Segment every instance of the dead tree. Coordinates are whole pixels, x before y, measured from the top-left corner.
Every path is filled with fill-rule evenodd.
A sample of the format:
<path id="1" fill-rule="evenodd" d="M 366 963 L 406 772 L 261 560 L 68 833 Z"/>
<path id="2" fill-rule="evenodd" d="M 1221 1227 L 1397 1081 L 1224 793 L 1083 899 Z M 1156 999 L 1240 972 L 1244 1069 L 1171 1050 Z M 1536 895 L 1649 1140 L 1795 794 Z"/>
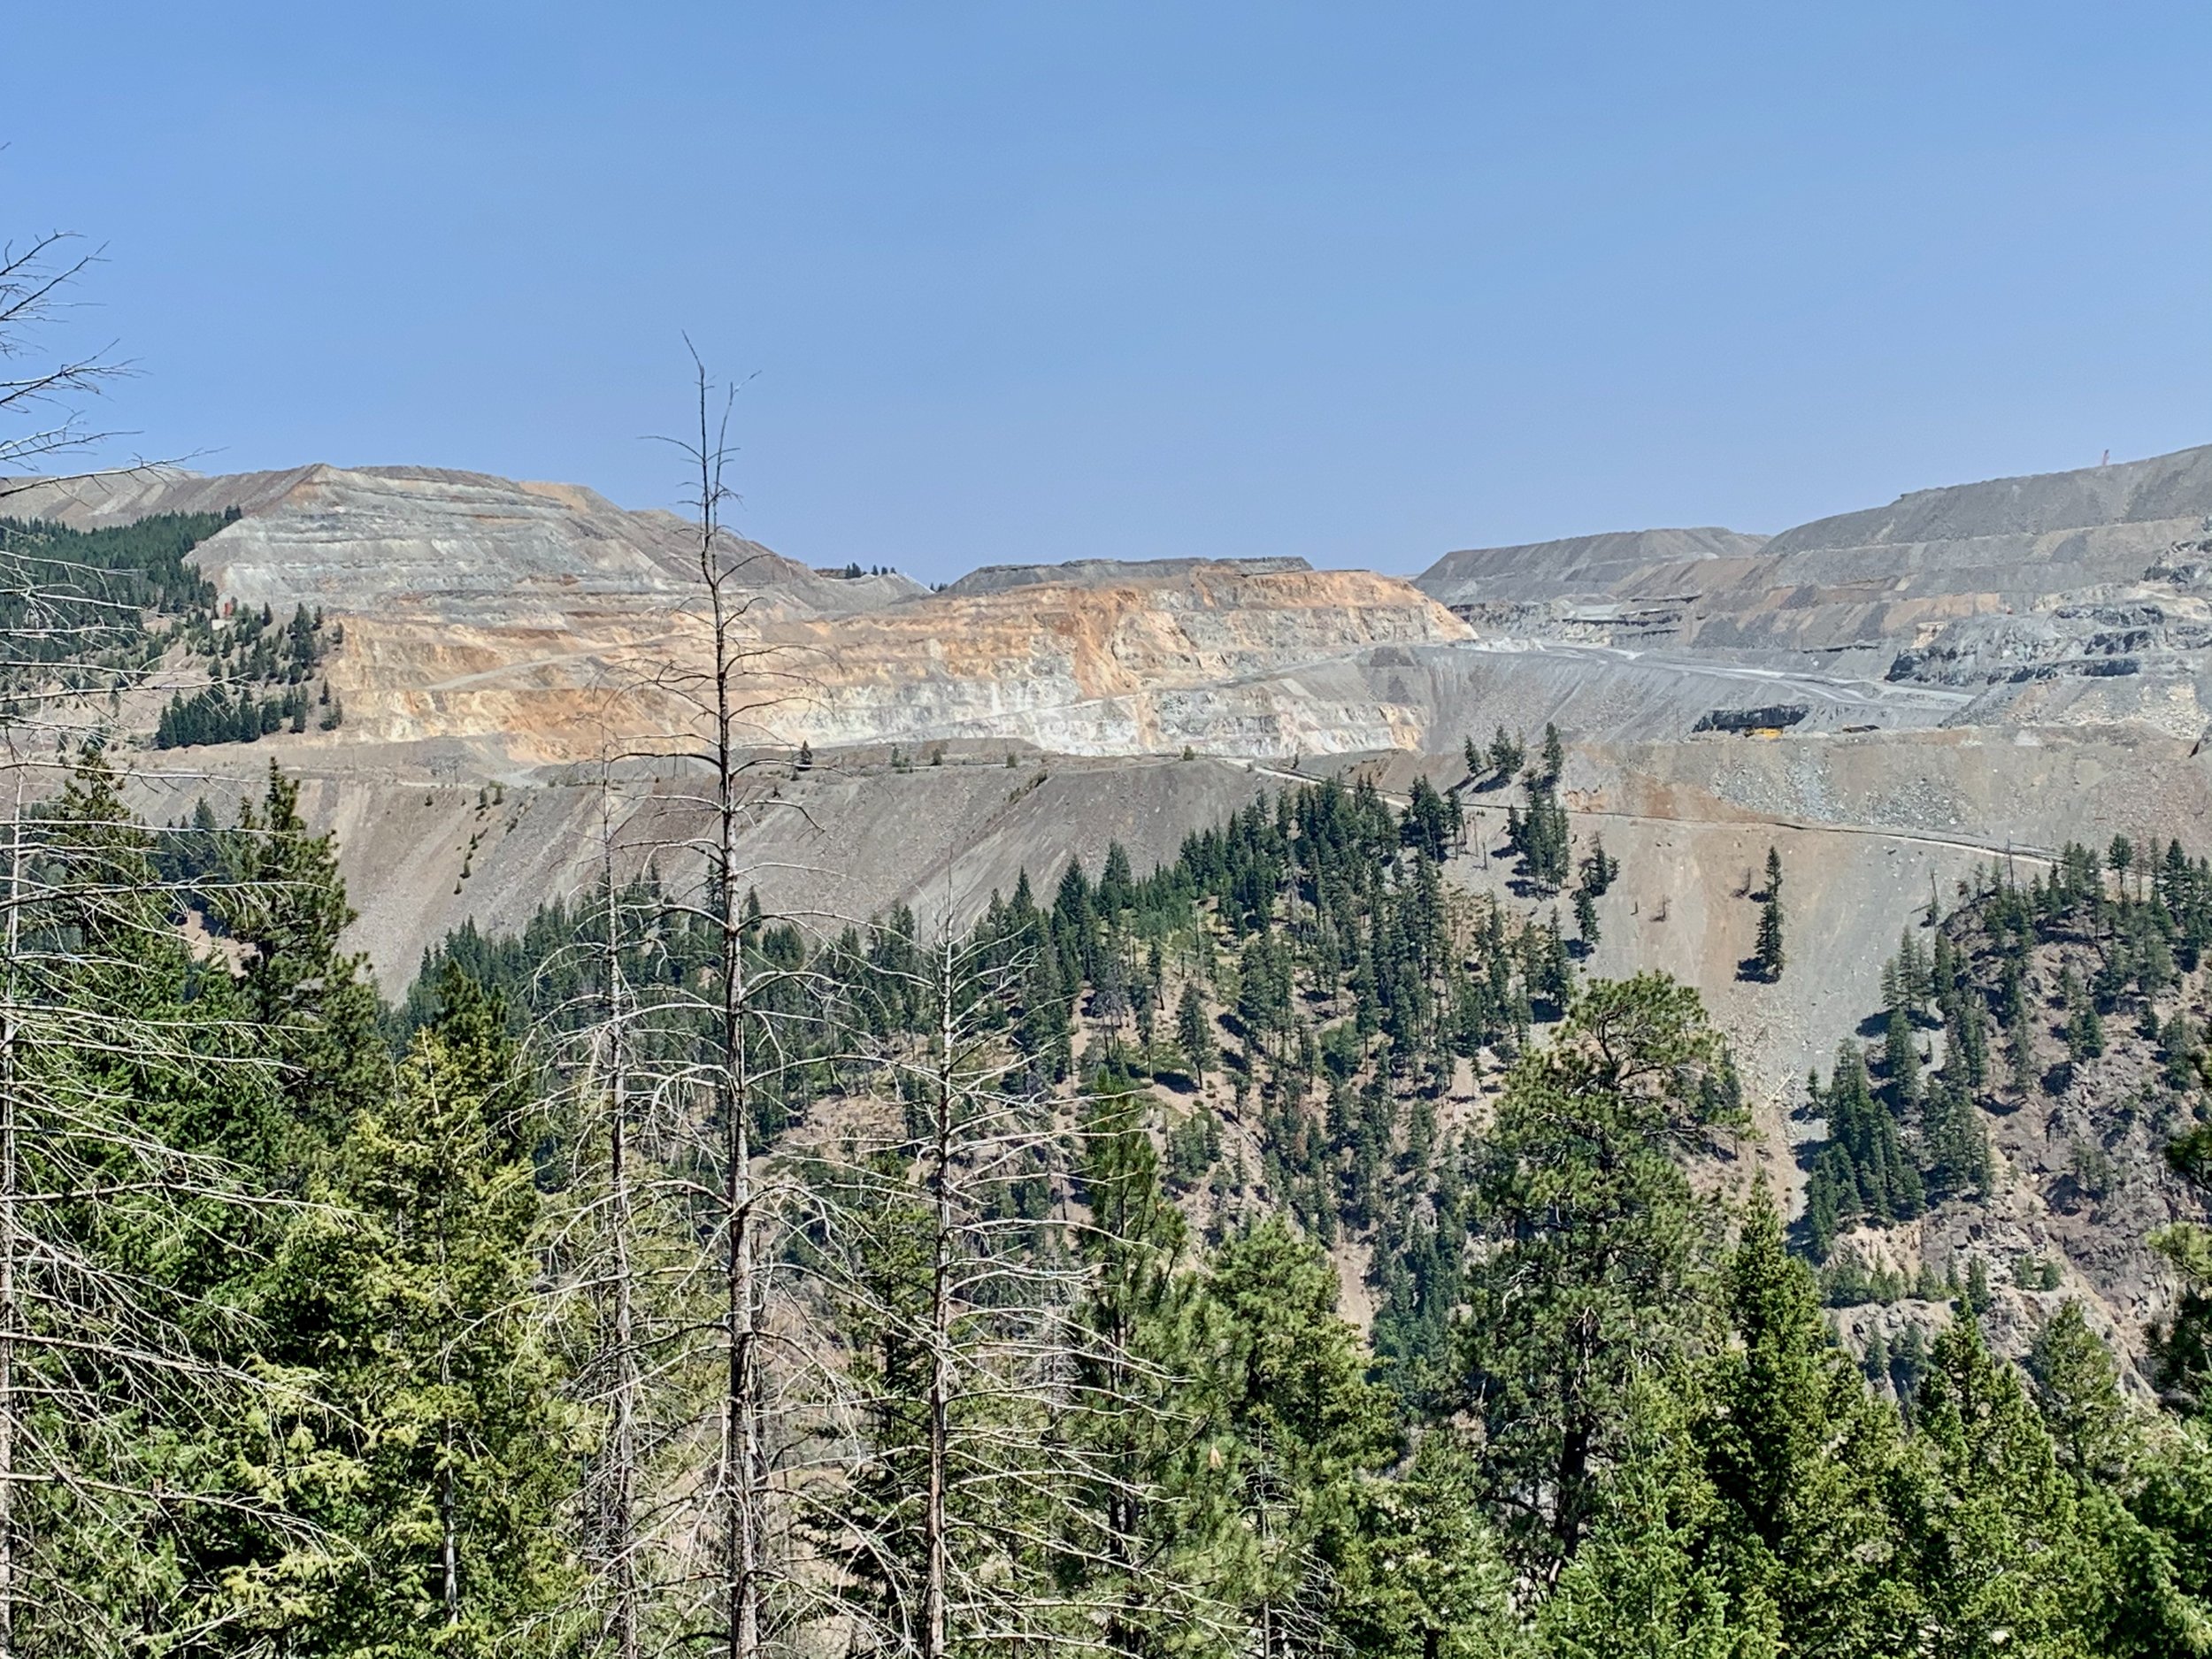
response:
<path id="1" fill-rule="evenodd" d="M 8 475 L 94 447 L 108 435 L 86 426 L 79 405 L 127 369 L 106 350 L 36 360 L 29 349 L 30 337 L 56 320 L 68 290 L 97 259 L 97 252 L 83 250 L 80 239 L 65 232 L 52 232 L 0 247 L 0 502 L 24 481 Z"/>
<path id="2" fill-rule="evenodd" d="M 755 1659 L 777 1640 L 772 1595 L 788 1576 L 771 1550 L 783 1412 L 766 1357 L 779 1233 L 777 1188 L 764 1179 L 756 1118 L 793 1048 L 813 1046 L 803 1016 L 779 1002 L 779 988 L 806 979 L 806 969 L 754 959 L 762 919 L 747 907 L 746 838 L 767 813 L 787 810 L 768 780 L 789 768 L 772 720 L 806 688 L 785 649 L 761 639 L 753 613 L 764 551 L 729 534 L 727 411 L 695 357 L 696 430 L 674 442 L 688 467 L 695 602 L 684 645 L 609 689 L 627 708 L 669 715 L 664 730 L 633 732 L 607 761 L 680 762 L 684 772 L 660 798 L 697 830 L 640 849 L 680 866 L 667 891 L 634 893 L 617 864 L 611 793 L 607 794 L 593 969 L 597 1001 L 564 1064 L 580 1106 L 574 1141 L 580 1190 L 551 1247 L 566 1262 L 557 1281 L 588 1289 L 595 1309 L 584 1371 L 607 1434 L 590 1495 L 605 1627 L 621 1659 L 675 1640 L 692 1652 L 704 1638 L 731 1659 Z M 642 994 L 624 967 L 658 929 L 699 930 L 710 941 L 711 967 Z"/>
<path id="3" fill-rule="evenodd" d="M 17 540 L 0 540 L 0 779 L 7 833 L 0 884 L 0 1659 L 26 1648 L 96 1654 L 165 1642 L 174 1630 L 227 1617 L 214 1586 L 187 1585 L 188 1607 L 148 1597 L 131 1632 L 85 1583 L 86 1576 L 123 1583 L 182 1516 L 224 1509 L 303 1549 L 313 1538 L 251 1492 L 181 1487 L 149 1450 L 152 1440 L 215 1436 L 265 1410 L 273 1417 L 297 1404 L 284 1384 L 249 1368 L 238 1319 L 190 1282 L 172 1282 L 146 1265 L 149 1245 L 231 1232 L 250 1239 L 289 1202 L 260 1190 L 253 1175 L 164 1124 L 149 1102 L 182 1089 L 249 1094 L 269 1085 L 268 1064 L 243 1024 L 180 995 L 191 969 L 177 920 L 211 883 L 162 880 L 154 868 L 160 830 L 137 824 L 120 802 L 120 779 L 102 751 L 113 695 L 145 677 L 150 665 L 113 648 L 141 637 L 139 606 L 109 589 L 109 575 Z M 76 406 L 123 370 L 104 354 L 41 361 L 29 340 L 92 260 L 65 235 L 0 250 L 0 474 L 82 449 L 99 441 Z"/>
<path id="4" fill-rule="evenodd" d="M 667 1549 L 640 1507 L 655 1508 L 645 1489 L 658 1466 L 651 1371 L 671 1345 L 666 1281 L 672 1266 L 681 1271 L 680 1218 L 671 1213 L 649 1151 L 652 1119 L 640 1120 L 633 1050 L 640 1037 L 641 1003 L 627 967 L 650 927 L 616 875 L 613 780 L 602 776 L 600 882 L 578 927 L 585 983 L 579 1007 L 552 1010 L 551 1030 L 539 1033 L 572 1102 L 564 1202 L 549 1210 L 544 1251 L 549 1270 L 544 1311 L 552 1332 L 571 1337 L 570 1370 L 580 1402 L 598 1417 L 602 1438 L 579 1486 L 577 1524 L 589 1574 L 586 1588 L 603 1645 L 618 1659 L 640 1659 L 657 1626 L 653 1615 Z"/>
<path id="5" fill-rule="evenodd" d="M 1114 1529 L 1146 1496 L 1102 1425 L 1120 1402 L 1094 1379 L 1125 1377 L 1143 1365 L 1080 1316 L 1090 1275 L 1077 1247 L 1088 1220 L 1076 1197 L 1071 1157 L 1083 1141 L 1081 1102 L 1043 1084 L 1008 1031 L 1027 962 L 1005 960 L 1000 941 L 960 934 L 949 917 L 933 940 L 910 955 L 886 951 L 848 979 L 858 995 L 895 1000 L 913 1018 L 886 1034 L 836 1121 L 816 1124 L 785 1156 L 810 1206 L 804 1227 L 821 1322 L 837 1333 L 835 1371 L 818 1379 L 822 1480 L 797 1517 L 831 1583 L 839 1640 L 852 1653 L 935 1659 L 970 1650 L 1064 1652 L 1108 1648 L 1109 1611 L 1087 1584 L 1128 1586 L 1140 1554 Z"/>
<path id="6" fill-rule="evenodd" d="M 125 1579 L 181 1516 L 198 1509 L 251 1517 L 302 1548 L 309 1532 L 250 1492 L 179 1486 L 150 1448 L 160 1440 L 219 1439 L 228 1425 L 296 1407 L 290 1387 L 245 1363 L 246 1331 L 204 1290 L 149 1270 L 142 1255 L 150 1241 L 231 1231 L 250 1236 L 292 1202 L 265 1192 L 250 1171 L 166 1133 L 146 1102 L 177 1087 L 247 1094 L 270 1081 L 245 1030 L 175 997 L 188 973 L 173 908 L 182 895 L 151 870 L 152 835 L 121 808 L 113 772 L 96 753 L 50 793 L 19 749 L 14 749 L 0 924 L 0 1656 L 25 1644 L 98 1655 L 125 1640 L 88 1578 Z M 207 1620 L 225 1600 L 218 1586 L 187 1584 L 182 1602 L 148 1602 L 136 1640 Z"/>
<path id="7" fill-rule="evenodd" d="M 617 1659 L 697 1648 L 703 1637 L 722 1638 L 728 1609 L 725 1458 L 729 1417 L 728 1224 L 717 1085 L 725 1067 L 718 979 L 671 979 L 664 958 L 696 941 L 676 936 L 698 925 L 718 929 L 715 907 L 640 878 L 624 879 L 617 853 L 615 788 L 603 782 L 599 885 L 580 901 L 573 961 L 557 958 L 548 969 L 580 968 L 583 987 L 573 1002 L 548 1009 L 539 1038 L 568 1101 L 563 1190 L 546 1217 L 547 1320 L 566 1346 L 580 1402 L 597 1421 L 600 1437 L 578 1494 L 578 1523 L 589 1575 L 587 1614 Z"/>

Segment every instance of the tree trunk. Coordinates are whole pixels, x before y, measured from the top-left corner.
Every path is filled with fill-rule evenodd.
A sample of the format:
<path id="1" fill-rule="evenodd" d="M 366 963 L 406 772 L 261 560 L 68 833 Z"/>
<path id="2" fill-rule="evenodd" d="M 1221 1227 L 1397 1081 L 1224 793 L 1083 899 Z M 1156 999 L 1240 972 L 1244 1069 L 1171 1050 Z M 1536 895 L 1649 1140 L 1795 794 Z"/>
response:
<path id="1" fill-rule="evenodd" d="M 12 1502 L 17 1427 L 14 1369 L 18 1288 L 15 1277 L 19 1248 L 17 1208 L 19 1194 L 17 1101 L 19 1038 L 17 972 L 20 938 L 20 905 L 23 877 L 22 773 L 18 770 L 10 839 L 4 973 L 0 979 L 0 1659 L 12 1659 L 15 1650 L 13 1614 L 16 1591 L 15 1524 Z"/>
<path id="2" fill-rule="evenodd" d="M 634 1294 L 628 1247 L 633 1222 L 627 1162 L 627 1053 L 623 1025 L 619 925 L 614 879 L 611 828 L 608 825 L 605 846 L 608 1168 L 613 1308 L 611 1316 L 613 1369 L 611 1451 L 612 1486 L 608 1498 L 607 1536 L 612 1557 L 614 1605 L 611 1617 L 616 1659 L 639 1659 L 641 1622 L 636 1573 L 634 1527 L 639 1379 L 634 1333 Z"/>
<path id="3" fill-rule="evenodd" d="M 949 1562 L 946 1500 L 949 1456 L 949 1412 L 950 1276 L 953 1221 L 949 1170 L 956 1106 L 954 987 L 954 949 L 948 924 L 940 978 L 941 1017 L 939 1075 L 929 1177 L 933 1226 L 930 1315 L 931 1355 L 928 1386 L 928 1464 L 926 1507 L 925 1659 L 945 1659 L 948 1650 L 947 1595 Z"/>
<path id="4" fill-rule="evenodd" d="M 714 752 L 718 836 L 715 855 L 722 994 L 720 1101 L 724 1121 L 727 1375 L 726 1383 L 726 1579 L 727 1652 L 730 1659 L 755 1659 L 760 1643 L 761 1441 L 756 1352 L 757 1301 L 752 1253 L 752 1210 L 742 916 L 736 879 L 739 760 L 734 740 L 733 617 L 717 546 L 721 447 L 709 433 L 704 373 L 701 380 L 701 572 L 711 605 L 714 700 Z"/>

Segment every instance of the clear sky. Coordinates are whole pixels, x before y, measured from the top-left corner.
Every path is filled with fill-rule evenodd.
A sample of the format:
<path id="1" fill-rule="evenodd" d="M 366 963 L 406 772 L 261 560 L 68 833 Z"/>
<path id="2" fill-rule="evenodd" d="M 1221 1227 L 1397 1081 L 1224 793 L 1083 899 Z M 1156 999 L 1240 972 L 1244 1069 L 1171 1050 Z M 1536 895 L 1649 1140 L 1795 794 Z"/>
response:
<path id="1" fill-rule="evenodd" d="M 103 411 L 147 455 L 200 452 L 204 470 L 406 461 L 588 482 L 628 505 L 670 505 L 680 490 L 667 452 L 641 440 L 685 419 L 687 329 L 722 375 L 747 378 L 735 419 L 748 532 L 812 563 L 890 563 L 929 579 L 1017 558 L 1278 554 L 1410 571 L 1450 548 L 1661 523 L 1769 529 L 1932 485 L 2212 442 L 2212 7 L 2195 4 L 765 4 L 20 0 L 0 45 L 0 234 L 73 228 L 107 249 L 73 327 L 120 343 L 143 371 Z"/>

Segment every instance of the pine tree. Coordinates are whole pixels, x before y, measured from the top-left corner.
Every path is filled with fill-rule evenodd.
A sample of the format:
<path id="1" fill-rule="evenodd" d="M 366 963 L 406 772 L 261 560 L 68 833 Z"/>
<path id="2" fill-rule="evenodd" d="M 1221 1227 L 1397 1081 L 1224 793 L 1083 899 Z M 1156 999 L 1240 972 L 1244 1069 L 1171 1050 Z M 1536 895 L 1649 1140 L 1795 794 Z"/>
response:
<path id="1" fill-rule="evenodd" d="M 1510 780 L 1521 769 L 1525 755 L 1525 744 L 1518 738 L 1509 734 L 1502 724 L 1496 727 L 1487 749 L 1486 757 L 1493 782 L 1502 783 Z"/>
<path id="2" fill-rule="evenodd" d="M 1574 892 L 1573 905 L 1578 937 L 1586 948 L 1594 948 L 1600 939 L 1600 926 L 1594 902 L 1587 887 L 1579 887 Z"/>
<path id="3" fill-rule="evenodd" d="M 1873 1658 L 1909 1649 L 1919 1615 L 1886 1500 L 1904 1464 L 1895 1417 L 1870 1398 L 1858 1372 L 1828 1336 L 1812 1274 L 1786 1254 L 1780 1217 L 1763 1193 L 1755 1200 L 1728 1270 L 1727 1315 L 1737 1339 L 1709 1359 L 1691 1425 L 1720 1508 L 1709 1548 L 1740 1601 L 1772 1607 L 1793 1650 Z M 1887 1345 L 1880 1344 L 1878 1369 L 1886 1381 Z"/>
<path id="4" fill-rule="evenodd" d="M 2212 1419 L 2212 1227 L 2183 1220 L 2152 1233 L 2148 1241 L 2180 1278 L 2182 1288 L 2177 1302 L 2151 1333 L 2154 1378 L 2163 1401 L 2199 1419 Z M 2201 1125 L 2168 1148 L 2169 1162 L 2200 1190 L 2212 1189 L 2212 1128 Z"/>
<path id="5" fill-rule="evenodd" d="M 2052 1437 L 2061 1465 L 2086 1485 L 2110 1485 L 2123 1476 L 2137 1450 L 2133 1410 L 2120 1391 L 2117 1368 L 2108 1348 L 2088 1325 L 2079 1301 L 2070 1298 L 2038 1333 L 2026 1363 L 2035 1402 Z"/>
<path id="6" fill-rule="evenodd" d="M 1760 976 L 1770 982 L 1778 979 L 1785 965 L 1784 927 L 1783 912 L 1778 896 L 1771 896 L 1762 903 L 1755 953 Z"/>
<path id="7" fill-rule="evenodd" d="M 1947 1061 L 1935 1087 L 1930 1093 L 1923 1110 L 1927 1161 L 1926 1185 L 1931 1198 L 1989 1192 L 1993 1177 L 1989 1142 L 1968 1084 L 1953 1077 L 1954 1063 Z"/>
<path id="8" fill-rule="evenodd" d="M 1304 1652 L 1320 1647 L 1342 1611 L 1333 1587 L 1356 1542 L 1353 1524 L 1361 1482 L 1392 1461 L 1398 1444 L 1390 1396 L 1369 1380 L 1356 1333 L 1337 1314 L 1337 1279 L 1325 1253 L 1272 1216 L 1227 1240 L 1208 1264 L 1203 1281 L 1206 1297 L 1222 1323 L 1207 1385 L 1219 1398 L 1233 1489 L 1251 1552 L 1222 1586 L 1260 1653 Z"/>
<path id="9" fill-rule="evenodd" d="M 1221 1624 L 1245 1549 L 1217 1404 L 1200 1382 L 1201 1352 L 1211 1331 L 1195 1278 L 1179 1268 L 1185 1225 L 1161 1187 L 1157 1158 L 1143 1125 L 1141 1095 L 1116 1091 L 1098 1101 L 1084 1130 L 1081 1177 L 1093 1219 L 1079 1243 L 1092 1273 L 1079 1316 L 1090 1338 L 1078 1346 L 1073 1374 L 1088 1408 L 1071 1417 L 1071 1429 L 1088 1442 L 1068 1553 L 1084 1601 L 1102 1631 L 1102 1647 L 1115 1655 L 1178 1651 L 1193 1630 Z"/>
<path id="10" fill-rule="evenodd" d="M 106 756 L 88 748 L 57 795 L 29 813 L 19 789 L 9 827 L 0 956 L 0 1652 L 102 1655 L 166 1647 L 234 1621 L 262 1580 L 230 1540 L 257 1533 L 303 1541 L 236 1441 L 285 1389 L 247 1348 L 240 1304 L 286 1208 L 257 1166 L 279 1116 L 266 1071 L 221 981 L 207 987 L 170 920 L 178 895 L 156 879 L 153 836 L 129 816 Z"/>
<path id="11" fill-rule="evenodd" d="M 2087 1651 L 2080 1632 L 2097 1608 L 2101 1585 L 2071 1485 L 2061 1472 L 2050 1438 L 2015 1372 L 1989 1356 L 1975 1318 L 1961 1316 L 1937 1340 L 1915 1406 L 1916 1440 L 1931 1460 L 1930 1478 L 1909 1511 L 1909 1546 L 1927 1605 L 1927 1638 L 1935 1651 L 1966 1655 Z"/>
<path id="12" fill-rule="evenodd" d="M 571 1602 L 574 1558 L 556 1523 L 580 1446 L 580 1426 L 561 1398 L 562 1380 L 529 1308 L 536 1198 L 527 1144 L 503 1110 L 513 1055 L 480 1007 L 465 1002 L 449 1027 L 417 1034 L 388 1102 L 361 1110 L 280 1250 L 261 1310 L 288 1356 L 311 1376 L 306 1392 L 334 1409 L 296 1409 L 288 1428 L 312 1454 L 290 1453 L 303 1509 L 334 1538 L 326 1583 L 311 1596 L 301 1635 L 330 1651 L 372 1645 L 394 1653 L 493 1653 L 526 1640 L 554 1651 L 553 1618 Z"/>
<path id="13" fill-rule="evenodd" d="M 1702 1079 L 1722 1057 L 1693 992 L 1659 975 L 1587 986 L 1552 1045 L 1517 1060 L 1498 1107 L 1481 1186 L 1481 1227 L 1493 1244 L 1471 1270 L 1465 1350 L 1467 1402 L 1486 1425 L 1485 1479 L 1507 1502 L 1499 1518 L 1523 1570 L 1548 1575 L 1578 1549 L 1594 1513 L 1601 1472 L 1617 1453 L 1632 1379 L 1664 1356 L 1687 1355 L 1703 1334 L 1709 1314 L 1701 1292 L 1716 1265 L 1717 1214 L 1692 1188 L 1679 1157 L 1736 1125 L 1717 1121 Z"/>
<path id="14" fill-rule="evenodd" d="M 1563 745 L 1555 725 L 1548 722 L 1545 730 L 1537 778 L 1539 787 L 1548 792 L 1555 788 L 1563 775 L 1564 764 Z"/>
<path id="15" fill-rule="evenodd" d="M 1207 1071 L 1213 1059 L 1213 1045 L 1210 1025 L 1195 980 L 1186 981 L 1179 997 L 1177 1012 L 1177 1042 L 1195 1079 L 1202 1087 Z"/>
<path id="16" fill-rule="evenodd" d="M 1920 1106 L 1922 1092 L 1920 1056 L 1911 1018 L 1902 1008 L 1890 1010 L 1886 1027 L 1883 1066 L 1899 1118 L 1909 1118 Z"/>
<path id="17" fill-rule="evenodd" d="M 1755 944 L 1749 969 L 1769 983 L 1778 980 L 1785 964 L 1784 916 L 1781 900 L 1782 870 L 1778 851 L 1770 844 L 1767 856 L 1765 885 L 1762 893 Z"/>
<path id="18" fill-rule="evenodd" d="M 1536 1609 L 1539 1651 L 1559 1659 L 1641 1659 L 1658 1654 L 1675 1659 L 1778 1659 L 1785 1652 L 1778 1615 L 1756 1589 L 1732 1587 L 1710 1552 L 1711 1535 L 1723 1523 L 1723 1508 L 1691 1450 L 1679 1402 L 1654 1381 L 1638 1380 L 1624 1399 L 1620 1471 L 1594 1506 L 1588 1543 L 1560 1572 L 1555 1590 Z"/>
<path id="19" fill-rule="evenodd" d="M 2034 1051 L 2032 1021 L 2026 997 L 2018 997 L 2006 1027 L 2006 1054 L 2014 1090 L 2024 1093 L 2040 1080 Z"/>
<path id="20" fill-rule="evenodd" d="M 1924 1208 L 1924 1189 L 1918 1171 L 1904 1148 L 1893 1114 L 1872 1092 L 1860 1048 L 1847 1041 L 1839 1046 L 1829 1087 L 1815 1092 L 1827 1119 L 1827 1140 L 1816 1154 L 1808 1187 L 1809 1226 L 1817 1255 L 1825 1256 L 1826 1241 L 1839 1227 L 1863 1217 L 1881 1223 L 1914 1217 Z"/>
<path id="21" fill-rule="evenodd" d="M 1606 853 L 1601 835 L 1594 833 L 1591 839 L 1589 849 L 1578 866 L 1579 885 L 1594 898 L 1603 897 L 1619 876 L 1619 862 Z"/>
<path id="22" fill-rule="evenodd" d="M 260 813 L 244 806 L 229 841 L 236 879 L 223 894 L 217 912 L 226 932 L 240 944 L 247 966 L 240 987 L 257 1033 L 275 1066 L 303 1139 L 301 1156 L 335 1142 L 355 1115 L 380 1094 L 388 1074 L 376 1040 L 378 1007 L 364 957 L 345 949 L 342 934 L 355 918 L 339 877 L 334 838 L 311 835 L 298 811 L 298 787 L 272 764 Z"/>
<path id="23" fill-rule="evenodd" d="M 1486 1659 L 1511 1649 L 1520 1633 L 1511 1607 L 1511 1582 L 1495 1538 L 1482 1516 L 1479 1469 L 1471 1450 L 1449 1429 L 1433 1429 L 1422 1434 L 1402 1474 L 1363 1479 L 1354 1489 L 1355 1519 L 1348 1541 L 1333 1570 L 1336 1600 L 1332 1632 L 1347 1650 L 1376 1659 Z"/>

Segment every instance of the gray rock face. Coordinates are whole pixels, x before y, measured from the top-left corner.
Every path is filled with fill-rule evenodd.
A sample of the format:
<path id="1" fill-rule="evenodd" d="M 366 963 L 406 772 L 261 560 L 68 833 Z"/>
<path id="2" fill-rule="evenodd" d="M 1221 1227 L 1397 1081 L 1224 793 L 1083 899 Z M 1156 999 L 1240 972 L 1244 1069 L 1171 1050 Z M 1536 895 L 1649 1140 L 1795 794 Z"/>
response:
<path id="1" fill-rule="evenodd" d="M 1057 564 L 985 565 L 949 584 L 943 591 L 962 595 L 1000 593 L 1024 587 L 1050 584 L 1094 588 L 1187 578 L 1194 574 L 1256 575 L 1310 571 L 1313 567 L 1302 557 L 1257 557 L 1239 559 L 1164 558 L 1141 561 L 1095 559 L 1078 560 Z"/>
<path id="2" fill-rule="evenodd" d="M 1777 557 L 1878 549 L 1924 549 L 2008 539 L 2016 548 L 2057 534 L 2128 526 L 2162 527 L 2177 520 L 2200 520 L 2212 511 L 2212 446 L 2203 446 L 2151 458 L 2055 473 L 2023 476 L 1911 492 L 1889 505 L 1815 520 L 1776 535 L 1765 550 Z"/>
<path id="3" fill-rule="evenodd" d="M 301 603 L 350 613 L 371 612 L 396 602 L 444 607 L 457 620 L 503 616 L 523 606 L 632 602 L 646 609 L 672 607 L 694 581 L 697 528 L 671 512 L 625 511 L 583 486 L 512 481 L 480 473 L 421 467 L 340 468 L 320 464 L 287 471 L 211 478 L 155 468 L 66 484 L 35 484 L 7 496 L 8 512 L 88 527 L 167 512 L 242 511 L 242 518 L 196 549 L 192 559 L 230 600 L 284 609 Z M 849 614 L 910 596 L 917 588 L 902 578 L 834 580 L 741 538 L 729 537 L 727 555 L 740 568 L 740 583 L 804 614 Z"/>
<path id="4" fill-rule="evenodd" d="M 2131 659 L 2149 674 L 2192 678 L 2208 667 L 2198 565 L 2212 565 L 2212 445 L 2137 462 L 1914 492 L 1885 507 L 1838 515 L 1788 529 L 1765 541 L 1715 530 L 1653 532 L 1450 555 L 1420 578 L 1418 585 L 1485 634 L 1685 651 L 1709 660 L 1970 688 L 2029 681 L 2129 678 Z M 2129 695 L 2108 685 L 2086 703 L 2075 695 L 2038 702 L 2035 715 L 2126 718 Z M 2189 718 L 2161 690 L 2153 723 L 2170 731 Z"/>
<path id="5" fill-rule="evenodd" d="M 1651 572 L 1709 560 L 1748 558 L 1762 550 L 1766 538 L 1716 526 L 1607 533 L 1532 544 L 1460 550 L 1448 554 L 1415 580 L 1416 586 L 1447 606 L 1536 603 L 1575 596 L 1609 596 Z"/>

